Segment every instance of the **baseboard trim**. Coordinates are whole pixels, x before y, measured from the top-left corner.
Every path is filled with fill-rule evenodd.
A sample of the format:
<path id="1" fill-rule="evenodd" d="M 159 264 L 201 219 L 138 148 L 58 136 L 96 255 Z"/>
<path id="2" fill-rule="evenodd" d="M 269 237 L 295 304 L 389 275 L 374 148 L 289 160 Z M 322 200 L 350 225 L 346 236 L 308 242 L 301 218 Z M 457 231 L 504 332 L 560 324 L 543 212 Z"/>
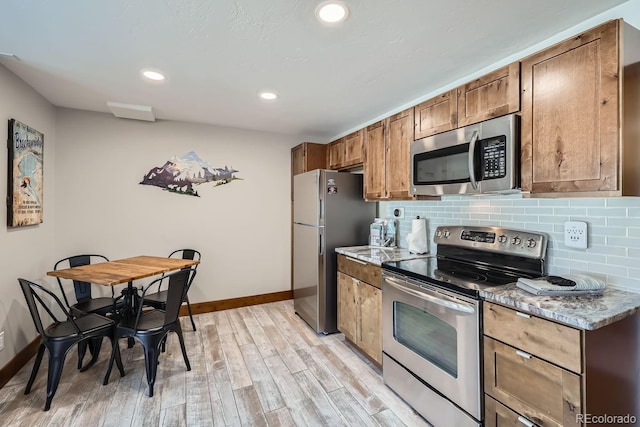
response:
<path id="1" fill-rule="evenodd" d="M 283 291 L 265 294 L 221 300 L 198 303 L 191 303 L 191 309 L 193 314 L 200 314 L 224 310 L 260 304 L 275 302 L 292 299 L 293 297 L 293 293 L 290 289 L 286 291 Z M 188 311 L 186 305 L 182 305 L 180 312 L 180 316 L 188 316 Z"/>
<path id="2" fill-rule="evenodd" d="M 37 352 L 40 345 L 40 335 L 39 335 L 24 348 L 10 361 L 0 369 L 0 389 L 5 386 L 7 382 L 25 366 Z"/>
<path id="3" fill-rule="evenodd" d="M 242 307 L 292 299 L 294 293 L 290 290 L 244 297 L 234 298 L 223 300 L 198 303 L 192 303 L 191 307 L 193 314 L 200 314 Z M 40 344 L 40 337 L 39 335 L 31 342 L 10 361 L 4 367 L 0 368 L 0 389 L 30 361 L 32 357 L 36 354 Z M 183 305 L 180 311 L 180 316 L 188 316 L 188 311 L 186 305 Z"/>

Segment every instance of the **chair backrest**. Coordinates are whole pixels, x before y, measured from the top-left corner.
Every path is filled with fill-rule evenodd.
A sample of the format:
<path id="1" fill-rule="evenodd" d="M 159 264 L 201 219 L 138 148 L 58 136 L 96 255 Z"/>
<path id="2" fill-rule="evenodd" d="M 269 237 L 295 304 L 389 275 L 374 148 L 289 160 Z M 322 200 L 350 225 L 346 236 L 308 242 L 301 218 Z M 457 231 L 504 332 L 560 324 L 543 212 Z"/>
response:
<path id="1" fill-rule="evenodd" d="M 19 278 L 18 280 L 26 301 L 33 321 L 36 329 L 42 336 L 47 336 L 46 330 L 43 325 L 38 306 L 42 307 L 57 324 L 62 322 L 52 311 L 45 302 L 43 298 L 54 301 L 66 317 L 63 321 L 71 321 L 78 333 L 81 332 L 58 297 L 50 291 L 39 285 L 25 279 Z"/>
<path id="2" fill-rule="evenodd" d="M 108 258 L 102 255 L 92 254 L 87 254 L 85 255 L 77 255 L 65 258 L 60 260 L 55 264 L 54 269 L 55 270 L 66 268 L 71 268 L 90 264 L 98 262 L 109 262 Z M 77 302 L 83 302 L 92 299 L 91 284 L 87 282 L 77 280 L 73 280 L 74 291 Z M 57 278 L 57 280 L 65 301 L 69 307 L 69 302 L 63 289 L 62 279 Z"/>
<path id="3" fill-rule="evenodd" d="M 182 269 L 155 280 L 146 286 L 142 294 L 142 302 L 139 307 L 136 322 L 136 329 L 144 304 L 144 297 L 148 290 L 160 281 L 164 280 L 168 280 L 168 284 L 164 324 L 165 326 L 173 323 L 177 320 L 182 303 L 186 296 L 186 292 L 196 273 L 196 268 L 190 268 L 188 269 Z"/>
<path id="4" fill-rule="evenodd" d="M 169 256 L 169 258 L 177 258 L 193 260 L 200 261 L 201 255 L 199 251 L 192 249 L 179 249 L 172 252 Z M 193 268 L 195 269 L 197 268 L 197 264 L 192 267 L 186 267 L 185 269 Z"/>

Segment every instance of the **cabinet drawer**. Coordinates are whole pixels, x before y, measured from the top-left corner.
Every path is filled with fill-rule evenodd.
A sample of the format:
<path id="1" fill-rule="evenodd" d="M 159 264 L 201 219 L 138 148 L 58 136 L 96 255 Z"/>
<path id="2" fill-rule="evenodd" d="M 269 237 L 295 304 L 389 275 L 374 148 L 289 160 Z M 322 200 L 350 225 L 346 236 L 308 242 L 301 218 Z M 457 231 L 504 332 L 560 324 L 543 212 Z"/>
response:
<path id="1" fill-rule="evenodd" d="M 485 394 L 485 427 L 504 427 L 508 426 L 511 427 L 516 426 L 523 427 L 537 425 L 532 421 L 527 419 L 503 405 L 489 396 Z"/>
<path id="2" fill-rule="evenodd" d="M 579 330 L 498 305 L 484 302 L 484 334 L 535 355 L 577 373 L 582 373 L 581 352 L 582 334 Z"/>
<path id="3" fill-rule="evenodd" d="M 575 374 L 522 351 L 485 336 L 484 341 L 484 358 L 485 392 L 492 397 L 506 405 L 536 424 L 544 426 L 569 426 L 580 425 L 576 416 L 581 413 L 581 377 Z"/>
<path id="4" fill-rule="evenodd" d="M 376 265 L 372 264 L 346 256 L 342 254 L 338 254 L 338 270 L 348 275 L 356 278 L 378 288 L 381 288 L 381 267 Z"/>

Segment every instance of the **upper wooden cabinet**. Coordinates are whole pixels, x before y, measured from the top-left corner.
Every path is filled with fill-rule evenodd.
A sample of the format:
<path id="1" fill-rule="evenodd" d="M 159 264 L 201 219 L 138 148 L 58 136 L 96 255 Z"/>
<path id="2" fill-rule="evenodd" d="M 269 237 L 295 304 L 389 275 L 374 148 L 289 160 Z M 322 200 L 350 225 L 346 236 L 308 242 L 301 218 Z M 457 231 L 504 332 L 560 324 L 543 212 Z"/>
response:
<path id="1" fill-rule="evenodd" d="M 412 196 L 410 188 L 411 182 L 411 171 L 410 146 L 414 139 L 414 109 L 412 108 L 396 114 L 386 119 L 387 133 L 385 172 L 386 180 L 386 192 L 389 199 L 410 199 Z"/>
<path id="2" fill-rule="evenodd" d="M 327 161 L 329 169 L 344 169 L 356 167 L 362 165 L 363 161 L 363 152 L 364 129 L 361 129 L 335 141 L 331 142 L 328 146 Z"/>
<path id="3" fill-rule="evenodd" d="M 458 98 L 457 103 L 458 107 L 458 122 L 456 126 L 460 127 L 512 113 L 517 112 L 520 108 L 520 63 L 516 62 L 492 72 L 462 86 L 457 88 Z"/>
<path id="4" fill-rule="evenodd" d="M 623 146 L 621 133 L 623 92 L 630 97 L 624 108 L 624 115 L 634 119 L 624 121 L 625 132 L 637 132 L 633 142 L 637 142 L 638 84 L 638 50 L 621 50 L 626 46 L 637 45 L 640 40 L 639 31 L 620 20 L 614 20 L 592 29 L 528 57 L 522 61 L 522 114 L 521 159 L 522 189 L 534 193 L 574 193 L 578 195 L 622 195 Z M 630 175 L 628 179 L 629 189 L 625 194 L 638 194 L 638 178 Z M 637 169 L 637 154 L 629 171 Z M 630 145 L 628 150 L 638 150 Z M 624 63 L 633 64 L 625 68 Z"/>
<path id="5" fill-rule="evenodd" d="M 457 88 L 450 91 L 423 102 L 414 107 L 415 119 L 415 139 L 419 139 L 450 130 L 457 127 Z"/>
<path id="6" fill-rule="evenodd" d="M 419 139 L 467 125 L 519 111 L 520 107 L 520 62 L 515 62 L 485 75 L 466 84 L 423 102 L 415 107 L 415 139 Z"/>
<path id="7" fill-rule="evenodd" d="M 326 153 L 327 145 L 308 142 L 304 142 L 291 149 L 292 169 L 292 175 L 295 175 L 316 169 L 324 169 L 326 166 Z"/>
<path id="8" fill-rule="evenodd" d="M 364 191 L 365 200 L 411 199 L 410 184 L 410 145 L 413 140 L 413 128 L 414 112 L 412 108 L 401 112 L 367 127 L 365 135 Z"/>
<path id="9" fill-rule="evenodd" d="M 386 128 L 385 120 L 382 120 L 367 127 L 365 133 L 365 155 L 363 183 L 364 187 L 363 191 L 365 200 L 374 200 L 386 198 L 386 173 L 385 169 L 386 153 L 386 146 L 385 142 Z"/>
<path id="10" fill-rule="evenodd" d="M 345 151 L 345 166 L 349 167 L 362 164 L 364 157 L 364 128 L 348 135 L 344 137 Z"/>
<path id="11" fill-rule="evenodd" d="M 328 144 L 327 153 L 327 162 L 328 168 L 336 170 L 341 168 L 345 162 L 345 143 L 344 138 L 341 138 Z"/>

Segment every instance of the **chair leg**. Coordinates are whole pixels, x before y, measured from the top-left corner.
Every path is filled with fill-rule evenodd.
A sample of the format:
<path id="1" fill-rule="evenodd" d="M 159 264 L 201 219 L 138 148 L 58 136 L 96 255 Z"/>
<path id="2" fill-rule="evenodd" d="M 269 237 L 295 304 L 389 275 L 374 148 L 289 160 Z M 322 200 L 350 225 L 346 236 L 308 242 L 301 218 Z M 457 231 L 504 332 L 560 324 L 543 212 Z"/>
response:
<path id="1" fill-rule="evenodd" d="M 187 304 L 189 314 L 192 326 L 194 331 L 196 331 L 196 326 L 194 321 L 190 304 L 190 303 L 187 295 L 185 298 L 185 300 Z"/>
<path id="2" fill-rule="evenodd" d="M 38 350 L 32 371 L 26 388 L 24 394 L 26 395 L 30 393 L 33 384 L 40 366 L 44 354 L 45 348 L 44 344 L 41 344 Z"/>
<path id="3" fill-rule="evenodd" d="M 85 371 L 94 364 L 95 364 L 99 356 L 100 351 L 103 337 L 101 336 L 94 338 L 90 339 L 84 342 L 86 346 L 87 345 L 92 356 L 91 360 L 87 363 L 88 364 L 80 369 L 81 373 Z"/>
<path id="4" fill-rule="evenodd" d="M 109 380 L 113 365 L 115 359 L 122 378 L 125 374 L 125 373 L 121 359 L 121 356 L 119 348 L 119 338 L 121 338 L 117 336 L 112 339 L 112 350 L 106 373 L 103 381 L 103 385 L 107 385 Z"/>
<path id="5" fill-rule="evenodd" d="M 145 360 L 147 379 L 148 386 L 149 390 L 149 397 L 153 397 L 154 393 L 154 387 L 157 371 L 159 348 L 161 344 L 161 340 L 160 342 L 153 340 L 150 342 L 146 342 L 144 346 Z"/>
<path id="6" fill-rule="evenodd" d="M 78 364 L 77 369 L 82 370 L 82 364 L 87 348 L 87 342 L 85 341 L 80 341 L 78 344 Z"/>
<path id="7" fill-rule="evenodd" d="M 178 336 L 183 356 L 187 368 L 187 372 L 191 370 L 190 363 L 188 359 L 185 346 L 182 332 L 181 327 L 179 322 L 176 322 L 176 326 L 174 330 Z"/>
<path id="8" fill-rule="evenodd" d="M 47 396 L 44 409 L 46 411 L 50 410 L 52 400 L 57 390 L 60 380 L 64 364 L 66 353 L 70 346 L 75 343 L 63 343 L 65 344 L 55 345 L 49 351 L 49 359 L 47 385 Z"/>

